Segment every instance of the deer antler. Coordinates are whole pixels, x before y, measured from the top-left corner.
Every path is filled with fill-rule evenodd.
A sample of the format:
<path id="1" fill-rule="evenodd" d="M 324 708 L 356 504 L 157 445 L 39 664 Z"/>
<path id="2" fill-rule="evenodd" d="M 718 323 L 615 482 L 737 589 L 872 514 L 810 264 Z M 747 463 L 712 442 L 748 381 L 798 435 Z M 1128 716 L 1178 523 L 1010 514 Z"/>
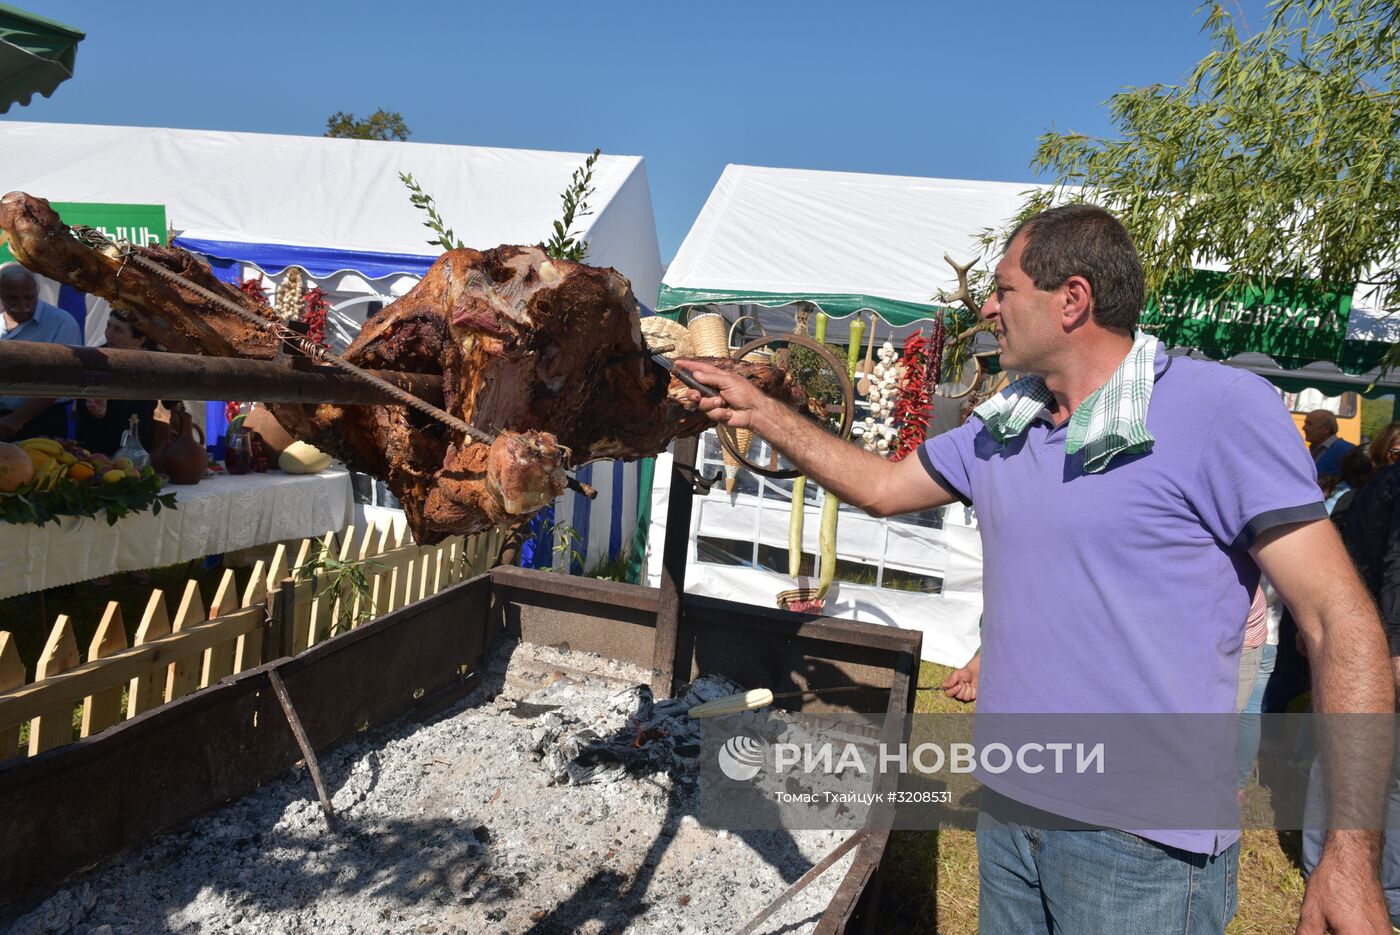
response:
<path id="1" fill-rule="evenodd" d="M 972 312 L 977 321 L 974 325 L 957 336 L 954 341 L 964 341 L 976 332 L 985 329 L 988 323 L 982 319 L 981 308 L 973 299 L 968 284 L 968 272 L 975 265 L 975 261 L 960 265 L 945 253 L 944 259 L 955 271 L 959 285 L 958 290 L 950 294 L 945 291 L 940 294 L 942 301 L 950 303 L 961 301 L 967 309 Z"/>

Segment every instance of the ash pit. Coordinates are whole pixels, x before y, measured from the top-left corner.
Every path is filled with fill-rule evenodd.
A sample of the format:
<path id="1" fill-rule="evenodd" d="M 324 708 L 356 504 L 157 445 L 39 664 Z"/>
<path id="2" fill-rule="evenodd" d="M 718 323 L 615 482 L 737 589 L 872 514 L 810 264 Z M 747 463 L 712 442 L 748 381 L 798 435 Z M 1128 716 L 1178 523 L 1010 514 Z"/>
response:
<path id="1" fill-rule="evenodd" d="M 733 933 L 847 837 L 849 831 L 725 832 L 702 827 L 693 817 L 701 751 L 688 707 L 741 689 L 723 676 L 703 676 L 677 700 L 653 701 L 645 669 L 605 657 L 501 639 L 489 651 L 480 687 L 429 723 L 399 722 L 321 754 L 320 761 L 337 815 L 337 830 L 328 830 L 304 768 L 295 768 L 268 786 L 98 865 L 16 922 L 13 932 L 180 933 L 529 933 Z M 851 865 L 849 853 L 766 922 L 760 932 L 810 933 Z"/>

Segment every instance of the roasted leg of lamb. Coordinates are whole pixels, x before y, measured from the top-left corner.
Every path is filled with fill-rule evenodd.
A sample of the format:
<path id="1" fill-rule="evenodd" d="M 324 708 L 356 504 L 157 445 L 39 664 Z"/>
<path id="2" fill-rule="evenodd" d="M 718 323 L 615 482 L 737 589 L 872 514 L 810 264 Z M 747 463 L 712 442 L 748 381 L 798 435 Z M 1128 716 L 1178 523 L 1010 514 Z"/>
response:
<path id="1" fill-rule="evenodd" d="M 473 439 L 407 407 L 273 404 L 272 412 L 290 433 L 333 455 L 352 468 L 383 478 L 401 502 L 416 540 L 425 544 L 524 520 L 564 491 L 566 470 L 597 459 L 634 459 L 660 453 L 675 437 L 698 434 L 710 423 L 686 402 L 684 387 L 653 362 L 639 326 L 639 308 L 626 279 L 615 271 L 550 258 L 538 247 L 504 246 L 489 250 L 456 249 L 441 256 L 418 285 L 369 322 L 343 356 L 363 368 L 443 375 L 444 409 L 494 438 L 490 443 Z M 0 239 L 28 269 L 112 301 L 152 338 L 173 352 L 268 358 L 287 352 L 268 332 L 132 263 L 123 263 L 120 250 L 95 250 L 76 239 L 44 200 L 15 191 L 0 199 Z M 272 321 L 274 311 L 215 278 L 204 263 L 179 248 L 136 248 L 140 254 Z M 724 358 L 709 362 L 735 370 L 767 393 L 815 415 L 821 411 L 783 369 Z"/>

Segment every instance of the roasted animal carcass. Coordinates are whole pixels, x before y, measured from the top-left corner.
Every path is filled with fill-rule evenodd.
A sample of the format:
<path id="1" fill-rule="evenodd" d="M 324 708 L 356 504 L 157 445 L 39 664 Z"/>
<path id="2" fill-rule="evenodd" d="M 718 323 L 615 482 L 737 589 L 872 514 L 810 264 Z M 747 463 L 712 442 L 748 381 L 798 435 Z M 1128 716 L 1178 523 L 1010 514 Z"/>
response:
<path id="1" fill-rule="evenodd" d="M 677 436 L 698 434 L 710 423 L 686 401 L 685 388 L 652 361 L 639 326 L 639 308 L 626 279 L 615 271 L 550 258 L 538 247 L 504 246 L 484 251 L 461 249 L 444 253 L 415 288 L 368 323 L 343 357 L 363 368 L 443 375 L 444 408 L 493 439 L 478 441 L 408 407 L 272 404 L 273 414 L 290 433 L 339 458 L 350 467 L 383 478 L 401 502 L 416 540 L 424 544 L 526 519 L 564 490 L 566 470 L 597 459 L 634 459 L 659 453 Z M 118 249 L 96 250 L 77 240 L 44 200 L 15 191 L 0 199 L 0 235 L 21 263 L 40 274 L 108 299 L 126 311 L 141 329 L 170 351 L 267 358 L 287 352 L 272 335 L 211 302 L 124 259 Z M 271 321 L 273 311 L 214 277 L 205 264 L 179 248 L 136 248 L 140 254 Z M 820 411 L 784 371 L 766 364 L 715 359 L 711 363 L 734 369 L 768 393 L 815 414 Z"/>

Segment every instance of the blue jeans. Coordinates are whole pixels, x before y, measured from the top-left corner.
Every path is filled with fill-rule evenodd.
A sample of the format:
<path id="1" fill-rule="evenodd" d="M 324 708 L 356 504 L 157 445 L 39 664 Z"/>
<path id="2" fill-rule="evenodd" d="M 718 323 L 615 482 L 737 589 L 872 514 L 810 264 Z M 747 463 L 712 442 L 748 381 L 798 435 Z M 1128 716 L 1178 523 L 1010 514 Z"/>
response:
<path id="1" fill-rule="evenodd" d="M 1125 832 L 1110 830 L 1055 830 L 1037 826 L 1056 824 L 1054 819 L 1029 825 L 1008 818 L 1025 818 L 1025 807 L 1013 805 L 1014 813 L 1006 809 L 1007 800 L 984 788 L 977 830 L 980 885 L 979 935 L 1122 935 L 1221 935 L 1238 908 L 1236 885 L 1238 842 L 1214 857 L 1163 846 Z"/>
<path id="2" fill-rule="evenodd" d="M 1240 715 L 1237 739 L 1237 761 L 1238 787 L 1243 788 L 1247 786 L 1251 778 L 1261 742 L 1261 716 L 1266 688 L 1275 669 L 1278 646 L 1266 643 L 1262 647 L 1262 653 L 1253 689 L 1243 710 Z"/>

